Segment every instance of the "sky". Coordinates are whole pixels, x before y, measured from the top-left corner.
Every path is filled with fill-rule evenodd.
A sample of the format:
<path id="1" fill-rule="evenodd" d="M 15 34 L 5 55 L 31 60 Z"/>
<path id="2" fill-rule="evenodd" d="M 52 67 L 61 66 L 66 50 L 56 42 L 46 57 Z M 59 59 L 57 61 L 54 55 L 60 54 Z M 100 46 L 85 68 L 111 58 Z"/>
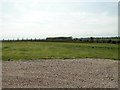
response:
<path id="1" fill-rule="evenodd" d="M 76 38 L 85 37 L 111 37 L 118 36 L 118 2 L 81 2 L 78 0 L 1 0 L 0 3 L 0 8 L 1 6 L 0 13 L 0 22 L 1 34 L 0 39 L 13 39 L 21 38 L 19 39 L 26 38 L 41 38 L 63 36 L 71 36 Z"/>

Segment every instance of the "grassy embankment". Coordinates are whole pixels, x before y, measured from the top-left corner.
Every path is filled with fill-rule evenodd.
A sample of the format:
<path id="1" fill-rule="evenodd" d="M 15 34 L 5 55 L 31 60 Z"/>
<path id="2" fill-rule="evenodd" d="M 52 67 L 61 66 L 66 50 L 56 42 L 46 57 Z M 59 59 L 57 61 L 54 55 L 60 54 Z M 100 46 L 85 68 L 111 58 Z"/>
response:
<path id="1" fill-rule="evenodd" d="M 114 59 L 118 59 L 118 46 L 117 44 L 113 44 L 91 43 L 73 43 L 57 42 L 3 42 L 2 45 L 2 60 L 28 60 L 45 59 L 54 59 L 58 58 L 62 59 L 75 58 L 99 58 Z"/>

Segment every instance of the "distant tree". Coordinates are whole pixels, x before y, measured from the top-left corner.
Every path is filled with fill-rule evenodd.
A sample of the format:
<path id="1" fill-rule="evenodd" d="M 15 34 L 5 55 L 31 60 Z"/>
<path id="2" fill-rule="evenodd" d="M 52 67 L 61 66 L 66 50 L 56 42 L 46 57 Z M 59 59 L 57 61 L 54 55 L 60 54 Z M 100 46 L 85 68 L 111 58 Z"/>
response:
<path id="1" fill-rule="evenodd" d="M 102 43 L 106 43 L 106 42 L 103 38 Z"/>
<path id="2" fill-rule="evenodd" d="M 36 41 L 38 39 L 35 38 L 34 40 Z"/>
<path id="3" fill-rule="evenodd" d="M 99 43 L 99 39 L 96 39 L 95 42 L 98 43 Z"/>
<path id="4" fill-rule="evenodd" d="M 111 43 L 113 41 L 110 39 L 106 42 Z"/>
<path id="5" fill-rule="evenodd" d="M 74 38 L 73 41 L 79 41 L 79 39 L 78 38 Z"/>
<path id="6" fill-rule="evenodd" d="M 117 42 L 116 41 L 112 41 L 112 44 L 116 44 Z"/>
<path id="7" fill-rule="evenodd" d="M 94 38 L 92 37 L 90 37 L 90 41 L 93 42 L 94 42 Z"/>
<path id="8" fill-rule="evenodd" d="M 57 42 L 62 41 L 72 41 L 72 37 L 49 37 L 45 39 L 47 40 L 45 41 L 59 41 Z"/>
<path id="9" fill-rule="evenodd" d="M 82 42 L 82 39 L 79 39 L 80 42 Z"/>
<path id="10" fill-rule="evenodd" d="M 24 41 L 23 37 L 22 40 L 23 41 Z"/>
<path id="11" fill-rule="evenodd" d="M 19 38 L 17 38 L 17 41 L 19 41 Z"/>
<path id="12" fill-rule="evenodd" d="M 118 44 L 120 44 L 120 41 L 117 41 Z"/>

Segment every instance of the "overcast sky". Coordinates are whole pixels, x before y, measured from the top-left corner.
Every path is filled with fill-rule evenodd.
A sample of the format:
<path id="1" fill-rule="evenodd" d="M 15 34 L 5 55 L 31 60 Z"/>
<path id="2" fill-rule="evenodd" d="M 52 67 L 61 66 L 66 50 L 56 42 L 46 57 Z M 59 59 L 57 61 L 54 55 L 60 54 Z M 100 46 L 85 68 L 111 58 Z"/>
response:
<path id="1" fill-rule="evenodd" d="M 2 36 L 1 38 L 9 39 L 16 38 L 43 38 L 57 36 L 63 36 L 82 37 L 89 37 L 93 36 L 97 37 L 112 36 L 118 36 L 118 3 L 116 2 L 80 2 L 77 0 L 56 0 L 58 1 L 52 0 L 25 0 L 2 0 L 0 3 L 1 8 L 0 13 L 0 25 L 2 32 Z"/>

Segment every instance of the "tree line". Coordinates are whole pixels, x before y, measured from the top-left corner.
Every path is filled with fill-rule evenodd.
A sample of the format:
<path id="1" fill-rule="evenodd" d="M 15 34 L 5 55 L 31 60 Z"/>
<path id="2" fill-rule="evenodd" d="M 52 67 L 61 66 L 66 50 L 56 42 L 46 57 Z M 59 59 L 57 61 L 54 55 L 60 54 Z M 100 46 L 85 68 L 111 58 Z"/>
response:
<path id="1" fill-rule="evenodd" d="M 120 44 L 120 37 L 98 37 L 100 38 L 95 37 L 81 38 L 66 37 L 48 37 L 45 39 L 35 39 L 37 38 L 31 39 L 33 38 L 29 39 L 19 39 L 19 38 L 15 40 L 16 39 L 10 40 L 12 39 L 4 40 L 3 38 L 2 42 L 15 42 L 16 40 L 16 42 L 20 41 L 18 42 L 22 41 L 26 41 L 39 42 L 68 42 L 83 43 L 109 43 L 116 44 Z"/>

